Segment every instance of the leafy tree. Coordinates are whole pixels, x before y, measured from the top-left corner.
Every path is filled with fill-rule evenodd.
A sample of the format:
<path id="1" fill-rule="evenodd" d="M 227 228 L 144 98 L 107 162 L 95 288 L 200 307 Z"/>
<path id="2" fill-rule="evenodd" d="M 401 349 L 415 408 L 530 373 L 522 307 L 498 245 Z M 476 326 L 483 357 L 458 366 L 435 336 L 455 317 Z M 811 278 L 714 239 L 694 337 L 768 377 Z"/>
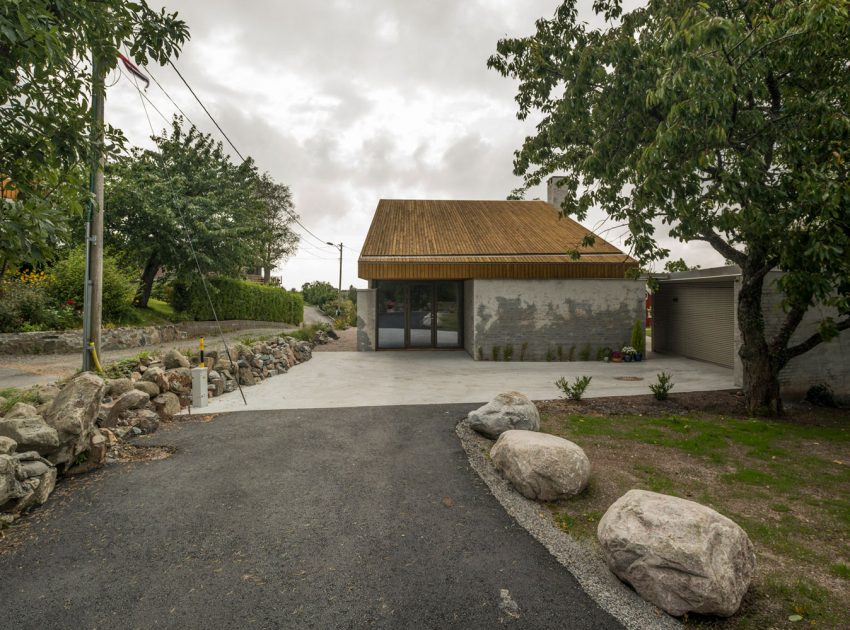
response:
<path id="1" fill-rule="evenodd" d="M 256 246 L 258 253 L 258 262 L 264 271 L 264 281 L 269 284 L 272 267 L 295 253 L 300 238 L 292 227 L 297 215 L 293 213 L 294 206 L 291 192 L 288 186 L 274 182 L 269 173 L 264 173 L 256 180 L 256 192 L 260 207 L 259 215 L 260 227 L 256 235 Z"/>
<path id="2" fill-rule="evenodd" d="M 595 29 L 578 19 L 575 0 L 567 0 L 550 19 L 538 20 L 534 36 L 501 40 L 488 64 L 506 77 L 518 79 L 518 116 L 541 115 L 536 134 L 526 139 L 515 158 L 515 173 L 524 176 L 526 189 L 554 172 L 565 171 L 563 213 L 583 219 L 591 206 L 602 208 L 611 219 L 629 224 L 631 249 L 643 263 L 667 257 L 653 235 L 658 223 L 670 225 L 670 234 L 683 241 L 703 240 L 743 270 L 737 313 L 743 342 L 744 391 L 749 409 L 782 412 L 777 375 L 787 362 L 850 327 L 850 48 L 850 7 L 845 0 L 798 0 L 790 2 L 650 0 L 646 6 L 624 14 L 619 0 L 595 0 L 594 10 L 609 20 L 610 28 Z M 765 334 L 761 292 L 768 272 L 777 268 L 785 272 L 779 284 L 785 295 L 785 320 L 774 335 Z M 834 316 L 824 318 L 819 331 L 799 344 L 789 342 L 807 310 L 818 301 L 834 307 Z"/>
<path id="3" fill-rule="evenodd" d="M 67 237 L 68 218 L 75 212 L 80 214 L 88 198 L 87 164 L 92 163 L 90 97 L 92 90 L 92 69 L 89 59 L 95 58 L 106 73 L 115 68 L 117 51 L 126 45 L 132 56 L 143 63 L 150 60 L 163 64 L 178 54 L 189 33 L 186 26 L 176 15 L 152 10 L 145 1 L 101 0 L 97 2 L 47 2 L 43 0 L 18 0 L 0 3 L 0 180 L 8 180 L 18 193 L 16 201 L 5 201 L 0 216 L 0 265 L 25 261 L 37 262 L 51 256 L 57 243 Z M 124 139 L 120 131 L 107 126 L 105 152 L 114 156 L 123 146 Z"/>
<path id="4" fill-rule="evenodd" d="M 256 236 L 261 230 L 261 205 L 253 192 L 258 176 L 251 160 L 237 166 L 230 161 L 221 144 L 192 127 L 184 131 L 182 118 L 175 117 L 170 131 L 154 138 L 157 150 L 134 150 L 130 159 L 117 160 L 107 167 L 105 201 L 110 210 L 106 215 L 107 243 L 120 248 L 142 269 L 137 300 L 139 306 L 147 306 L 154 279 L 163 268 L 183 282 L 197 281 L 197 269 L 192 250 L 197 254 L 203 273 L 214 272 L 237 277 L 256 261 Z"/>
<path id="5" fill-rule="evenodd" d="M 303 284 L 302 289 L 302 294 L 305 302 L 321 307 L 325 303 L 338 298 L 338 292 L 336 288 L 328 282 L 322 281 L 316 281 Z"/>

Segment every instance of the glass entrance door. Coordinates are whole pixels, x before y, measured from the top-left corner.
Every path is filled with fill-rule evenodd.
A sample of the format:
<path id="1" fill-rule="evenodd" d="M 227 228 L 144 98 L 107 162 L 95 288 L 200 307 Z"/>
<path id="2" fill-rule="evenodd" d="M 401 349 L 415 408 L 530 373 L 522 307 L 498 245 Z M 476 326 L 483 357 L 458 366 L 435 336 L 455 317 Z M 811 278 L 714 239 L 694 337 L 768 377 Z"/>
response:
<path id="1" fill-rule="evenodd" d="M 457 348 L 462 346 L 462 283 L 455 281 L 406 282 L 399 281 L 378 281 L 377 286 L 377 317 L 378 349 L 417 348 Z"/>
<path id="2" fill-rule="evenodd" d="M 433 343 L 434 312 L 433 305 L 433 284 L 429 283 L 409 284 L 409 302 L 410 306 L 409 327 L 409 340 L 408 347 L 432 347 Z"/>

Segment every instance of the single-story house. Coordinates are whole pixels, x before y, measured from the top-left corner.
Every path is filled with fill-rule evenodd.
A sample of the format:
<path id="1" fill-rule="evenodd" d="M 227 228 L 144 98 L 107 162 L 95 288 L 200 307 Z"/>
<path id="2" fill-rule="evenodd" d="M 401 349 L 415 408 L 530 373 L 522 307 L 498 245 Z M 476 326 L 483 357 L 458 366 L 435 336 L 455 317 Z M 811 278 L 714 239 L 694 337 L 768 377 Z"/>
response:
<path id="1" fill-rule="evenodd" d="M 477 360 L 530 360 L 595 358 L 602 348 L 618 349 L 628 342 L 635 321 L 645 322 L 645 280 L 626 279 L 627 272 L 637 266 L 636 261 L 597 235 L 594 245 L 582 248 L 582 241 L 590 231 L 572 219 L 559 217 L 558 209 L 548 202 L 503 200 L 484 201 L 383 199 L 379 201 L 358 262 L 359 277 L 368 281 L 368 288 L 358 291 L 358 349 L 363 351 L 422 348 L 463 348 Z M 572 258 L 568 251 L 581 250 L 580 258 Z"/>
<path id="2" fill-rule="evenodd" d="M 659 279 L 659 290 L 652 296 L 652 352 L 677 355 L 701 360 L 732 368 L 737 386 L 743 385 L 743 369 L 739 354 L 742 343 L 737 317 L 738 294 L 741 283 L 741 270 L 736 264 L 722 267 L 675 273 Z M 783 394 L 796 396 L 805 394 L 812 385 L 826 383 L 841 399 L 850 396 L 850 331 L 844 331 L 836 338 L 792 359 L 779 375 Z M 782 272 L 773 271 L 765 278 L 763 294 L 763 314 L 768 338 L 779 329 L 786 315 L 782 307 L 783 296 L 777 284 Z M 792 345 L 801 342 L 817 331 L 819 322 L 826 317 L 838 318 L 835 309 L 816 305 L 809 310 L 791 340 Z"/>

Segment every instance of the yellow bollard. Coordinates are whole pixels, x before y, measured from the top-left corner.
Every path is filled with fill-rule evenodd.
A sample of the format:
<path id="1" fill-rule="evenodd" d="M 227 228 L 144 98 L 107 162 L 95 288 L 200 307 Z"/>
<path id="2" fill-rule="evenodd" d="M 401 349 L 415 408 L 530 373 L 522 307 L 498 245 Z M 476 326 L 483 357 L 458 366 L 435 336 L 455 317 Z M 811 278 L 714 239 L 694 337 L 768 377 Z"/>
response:
<path id="1" fill-rule="evenodd" d="M 200 337 L 199 341 L 200 351 L 200 360 L 199 367 L 204 368 L 205 366 L 204 352 L 205 346 L 205 342 L 204 337 Z"/>

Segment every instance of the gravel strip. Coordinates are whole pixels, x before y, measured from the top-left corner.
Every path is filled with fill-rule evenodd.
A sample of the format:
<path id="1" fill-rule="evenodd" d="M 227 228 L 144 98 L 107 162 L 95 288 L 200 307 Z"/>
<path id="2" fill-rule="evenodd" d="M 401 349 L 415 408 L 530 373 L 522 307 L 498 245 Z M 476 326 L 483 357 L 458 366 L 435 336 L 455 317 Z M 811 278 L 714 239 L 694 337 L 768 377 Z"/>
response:
<path id="1" fill-rule="evenodd" d="M 557 528 L 548 517 L 540 514 L 541 506 L 517 493 L 497 472 L 485 454 L 489 450 L 491 443 L 473 431 L 465 420 L 458 423 L 456 431 L 472 467 L 487 485 L 494 496 L 514 520 L 537 540 L 574 576 L 585 591 L 597 604 L 628 628 L 638 630 L 651 629 L 679 629 L 683 627 L 679 622 L 640 597 L 612 574 L 598 554 Z"/>

